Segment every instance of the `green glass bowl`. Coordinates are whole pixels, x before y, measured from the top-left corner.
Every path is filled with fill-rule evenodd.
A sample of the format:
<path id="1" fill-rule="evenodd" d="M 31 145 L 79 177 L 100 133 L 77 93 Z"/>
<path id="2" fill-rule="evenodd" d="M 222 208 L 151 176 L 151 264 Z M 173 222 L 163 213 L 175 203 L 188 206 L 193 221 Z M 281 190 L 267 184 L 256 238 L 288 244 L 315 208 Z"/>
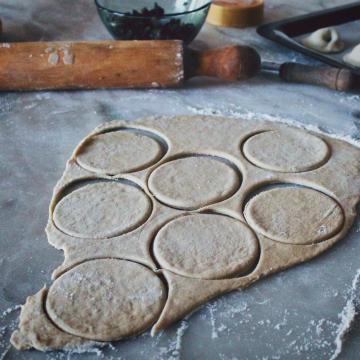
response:
<path id="1" fill-rule="evenodd" d="M 186 43 L 190 42 L 196 37 L 205 21 L 211 2 L 208 0 L 194 0 L 190 1 L 182 0 L 176 0 L 172 1 L 166 0 L 149 1 L 139 0 L 95 0 L 99 15 L 102 21 L 110 33 L 115 39 L 124 40 L 155 40 L 178 39 L 182 40 Z"/>

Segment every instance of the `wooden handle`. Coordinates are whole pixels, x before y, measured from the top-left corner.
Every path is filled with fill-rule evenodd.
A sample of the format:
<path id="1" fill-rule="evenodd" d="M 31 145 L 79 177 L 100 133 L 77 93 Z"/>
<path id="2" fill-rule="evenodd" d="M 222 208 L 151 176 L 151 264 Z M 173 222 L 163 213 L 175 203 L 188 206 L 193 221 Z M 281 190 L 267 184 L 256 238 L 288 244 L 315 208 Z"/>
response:
<path id="1" fill-rule="evenodd" d="M 10 91 L 15 90 L 36 90 L 116 88 L 149 87 L 171 87 L 181 85 L 183 78 L 183 46 L 181 41 L 93 41 L 89 42 L 46 42 L 0 43 L 0 90 Z"/>
<path id="2" fill-rule="evenodd" d="M 280 77 L 285 81 L 309 84 L 327 87 L 335 90 L 344 91 L 355 90 L 360 88 L 360 77 L 348 70 L 329 67 L 315 67 L 292 63 L 283 63 L 280 68 Z"/>
<path id="3" fill-rule="evenodd" d="M 188 78 L 196 76 L 206 76 L 217 77 L 226 80 L 238 80 L 250 78 L 259 72 L 261 64 L 260 56 L 253 48 L 246 46 L 228 46 L 223 48 L 211 49 L 203 52 L 199 52 L 189 49 L 185 51 L 185 58 L 184 62 L 185 70 L 185 77 Z"/>

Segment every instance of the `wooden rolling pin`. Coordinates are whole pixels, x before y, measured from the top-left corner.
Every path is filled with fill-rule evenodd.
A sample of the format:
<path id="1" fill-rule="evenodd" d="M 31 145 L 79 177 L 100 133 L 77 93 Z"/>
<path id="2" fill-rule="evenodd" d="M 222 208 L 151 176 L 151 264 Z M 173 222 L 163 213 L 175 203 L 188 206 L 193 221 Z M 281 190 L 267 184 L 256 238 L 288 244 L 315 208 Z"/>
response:
<path id="1" fill-rule="evenodd" d="M 248 47 L 233 46 L 201 52 L 185 50 L 181 41 L 89 41 L 85 42 L 44 42 L 0 43 L 0 91 L 23 90 L 88 89 L 107 88 L 122 88 L 175 87 L 183 84 L 184 79 L 195 76 L 212 76 L 231 80 L 251 77 L 257 73 L 260 68 L 260 58 L 256 51 Z"/>
<path id="2" fill-rule="evenodd" d="M 252 48 L 245 46 L 232 46 L 200 52 L 184 48 L 183 42 L 175 41 L 104 41 L 70 42 L 42 42 L 0 43 L 0 91 L 80 89 L 176 87 L 182 85 L 185 79 L 197 76 L 210 76 L 228 80 L 237 80 L 246 79 L 256 75 L 261 69 L 269 71 L 269 63 L 261 63 L 259 54 Z M 348 90 L 353 88 L 355 83 L 353 75 L 349 71 L 332 68 L 322 69 L 304 67 L 299 64 L 291 64 L 279 68 L 271 64 L 270 70 L 277 71 L 279 76 L 285 80 L 325 86 L 340 90 Z"/>

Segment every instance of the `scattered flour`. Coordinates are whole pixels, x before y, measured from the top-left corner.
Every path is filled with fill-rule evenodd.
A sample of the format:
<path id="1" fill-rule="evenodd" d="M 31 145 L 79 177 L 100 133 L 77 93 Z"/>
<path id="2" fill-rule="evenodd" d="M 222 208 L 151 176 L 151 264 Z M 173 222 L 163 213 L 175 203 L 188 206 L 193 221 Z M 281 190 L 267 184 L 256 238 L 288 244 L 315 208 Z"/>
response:
<path id="1" fill-rule="evenodd" d="M 63 52 L 63 63 L 66 65 L 72 65 L 74 62 L 74 55 L 67 49 L 66 48 Z"/>
<path id="2" fill-rule="evenodd" d="M 80 358 L 75 355 L 88 355 L 88 356 L 95 355 L 98 359 L 117 360 L 125 360 L 117 355 L 115 357 L 109 354 L 109 356 L 102 351 L 108 348 L 111 350 L 117 350 L 111 343 L 107 343 L 91 341 L 85 345 L 74 348 L 66 349 L 62 351 L 50 352 L 46 353 L 46 360 L 70 360 L 75 356 L 75 358 Z"/>
<path id="3" fill-rule="evenodd" d="M 7 316 L 17 310 L 21 308 L 21 305 L 14 305 L 14 306 L 7 308 L 9 309 L 4 310 L 0 316 L 0 320 L 2 320 Z"/>
<path id="4" fill-rule="evenodd" d="M 215 315 L 214 315 L 217 309 L 217 304 L 215 303 L 211 303 L 207 305 L 208 310 L 209 309 L 210 316 L 211 330 L 212 328 L 211 338 L 214 339 L 218 338 L 218 335 L 215 322 Z"/>
<path id="5" fill-rule="evenodd" d="M 180 326 L 177 330 L 176 342 L 175 347 L 175 352 L 174 350 L 172 356 L 176 356 L 179 357 L 182 343 L 182 339 L 186 330 L 188 327 L 189 326 L 187 321 L 183 320 L 185 321 L 182 321 Z"/>
<path id="6" fill-rule="evenodd" d="M 264 305 L 270 302 L 272 300 L 270 299 L 266 299 L 264 300 L 259 302 L 255 302 L 259 305 Z"/>
<path id="7" fill-rule="evenodd" d="M 88 345 L 76 347 L 77 348 L 72 348 L 68 350 L 65 349 L 65 354 L 69 357 L 74 354 L 94 354 L 98 357 L 100 358 L 104 358 L 104 352 L 100 349 L 108 345 L 107 344 L 98 342 L 93 342 Z"/>
<path id="8" fill-rule="evenodd" d="M 226 325 L 222 324 L 217 328 L 218 333 L 219 332 L 222 332 L 228 329 Z"/>
<path id="9" fill-rule="evenodd" d="M 339 103 L 343 103 L 349 101 L 359 101 L 360 99 L 360 95 L 351 95 L 349 96 L 341 97 L 339 101 L 341 102 Z"/>
<path id="10" fill-rule="evenodd" d="M 274 326 L 275 331 L 276 330 L 279 330 L 285 326 L 287 325 L 288 321 L 289 311 L 286 309 L 285 309 L 283 317 L 283 320 L 279 323 Z"/>
<path id="11" fill-rule="evenodd" d="M 55 52 L 51 53 L 50 53 L 48 57 L 48 62 L 50 65 L 54 65 L 58 64 L 59 59 L 59 55 Z"/>
<path id="12" fill-rule="evenodd" d="M 0 360 L 5 360 L 5 357 L 11 348 L 11 347 L 10 343 L 0 355 Z"/>
<path id="13" fill-rule="evenodd" d="M 341 352 L 343 347 L 343 343 L 346 335 L 349 332 L 357 314 L 356 307 L 356 291 L 358 286 L 360 282 L 360 269 L 358 269 L 352 283 L 352 286 L 350 290 L 350 295 L 342 311 L 339 315 L 340 321 L 336 331 L 335 346 L 336 346 L 335 350 L 330 359 L 330 360 L 334 360 L 339 356 Z"/>
<path id="14" fill-rule="evenodd" d="M 0 326 L 0 360 L 5 360 L 7 354 L 11 348 L 11 345 L 9 344 L 9 340 L 11 332 L 17 327 L 18 321 L 17 319 L 13 320 L 10 318 L 9 320 L 9 316 L 17 310 L 21 308 L 21 306 L 19 305 L 15 305 L 11 307 L 10 307 L 2 312 L 0 315 L 0 321 L 3 321 L 7 324 L 4 326 Z"/>
<path id="15" fill-rule="evenodd" d="M 37 93 L 35 96 L 36 99 L 40 101 L 43 100 L 47 100 L 51 98 L 51 94 L 48 92 L 40 92 L 42 93 Z"/>
<path id="16" fill-rule="evenodd" d="M 324 329 L 323 325 L 324 326 L 326 322 L 326 320 L 325 319 L 321 319 L 316 326 L 316 329 L 315 330 L 317 335 L 319 336 L 323 333 Z"/>
<path id="17" fill-rule="evenodd" d="M 176 332 L 176 338 L 175 340 L 171 342 L 169 347 L 164 347 L 160 348 L 160 355 L 162 359 L 173 360 L 179 360 L 181 357 L 181 350 L 183 337 L 186 331 L 189 326 L 188 321 L 185 319 L 189 318 L 187 317 L 183 320 L 182 320 Z"/>

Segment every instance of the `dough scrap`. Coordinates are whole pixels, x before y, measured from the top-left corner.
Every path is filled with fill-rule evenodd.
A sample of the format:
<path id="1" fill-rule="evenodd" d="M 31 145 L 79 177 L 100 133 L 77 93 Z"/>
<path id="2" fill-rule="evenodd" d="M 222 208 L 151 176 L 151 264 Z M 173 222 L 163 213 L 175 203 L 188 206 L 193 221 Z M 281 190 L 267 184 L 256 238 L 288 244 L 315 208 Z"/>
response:
<path id="1" fill-rule="evenodd" d="M 216 279 L 239 276 L 243 275 L 253 268 L 256 263 L 259 252 L 258 242 L 255 235 L 247 225 L 237 220 L 219 214 L 196 214 L 178 218 L 165 225 L 158 233 L 154 242 L 154 254 L 161 267 L 172 271 L 180 275 L 205 279 Z"/>
<path id="2" fill-rule="evenodd" d="M 347 63 L 356 67 L 360 67 L 360 44 L 359 44 L 353 48 L 350 52 L 344 55 L 343 60 Z"/>
<path id="3" fill-rule="evenodd" d="M 55 208 L 54 215 L 54 221 L 57 227 L 65 233 L 76 237 L 85 238 L 107 238 L 122 234 L 135 228 L 145 221 L 151 210 L 151 203 L 148 197 L 141 190 L 134 186 L 119 182 L 98 182 L 86 185 L 74 191 L 62 198 Z"/>
<path id="4" fill-rule="evenodd" d="M 153 272 L 141 265 L 128 261 L 113 259 L 99 259 L 86 262 L 77 266 L 60 277 L 53 283 L 49 290 L 46 302 L 46 309 L 52 321 L 61 329 L 68 333 L 88 339 L 103 341 L 111 341 L 134 335 L 143 331 L 156 321 L 165 303 L 166 293 L 163 283 Z"/>
<path id="5" fill-rule="evenodd" d="M 297 244 L 311 244 L 323 241 L 329 238 L 338 232 L 341 228 L 344 222 L 344 217 L 341 207 L 330 197 L 318 191 L 306 188 L 288 187 L 281 187 L 261 192 L 246 203 L 244 214 L 248 223 L 255 231 L 264 235 L 271 239 L 286 243 Z"/>
<path id="6" fill-rule="evenodd" d="M 239 175 L 233 167 L 215 157 L 205 156 L 190 156 L 170 161 L 157 168 L 150 176 L 148 184 L 149 188 L 157 199 L 166 204 L 175 208 L 191 210 L 203 207 L 223 200 L 231 196 L 237 190 L 240 185 Z"/>
<path id="7" fill-rule="evenodd" d="M 287 129 L 285 130 L 263 132 L 250 137 L 245 143 L 243 147 L 244 154 L 250 162 L 262 168 L 275 171 L 284 172 L 299 172 L 312 170 L 322 165 L 328 158 L 330 154 L 329 146 L 320 138 L 300 130 Z"/>
<path id="8" fill-rule="evenodd" d="M 319 29 L 314 32 L 302 40 L 302 42 L 306 47 L 325 53 L 332 53 L 341 52 L 344 48 L 344 44 L 338 32 L 333 28 L 329 27 L 325 28 Z"/>
<path id="9" fill-rule="evenodd" d="M 77 154 L 76 159 L 80 166 L 90 171 L 99 173 L 113 175 L 141 170 L 157 162 L 163 156 L 163 150 L 161 145 L 154 139 L 139 132 L 131 131 L 123 129 L 95 135 L 86 141 L 80 148 Z"/>

